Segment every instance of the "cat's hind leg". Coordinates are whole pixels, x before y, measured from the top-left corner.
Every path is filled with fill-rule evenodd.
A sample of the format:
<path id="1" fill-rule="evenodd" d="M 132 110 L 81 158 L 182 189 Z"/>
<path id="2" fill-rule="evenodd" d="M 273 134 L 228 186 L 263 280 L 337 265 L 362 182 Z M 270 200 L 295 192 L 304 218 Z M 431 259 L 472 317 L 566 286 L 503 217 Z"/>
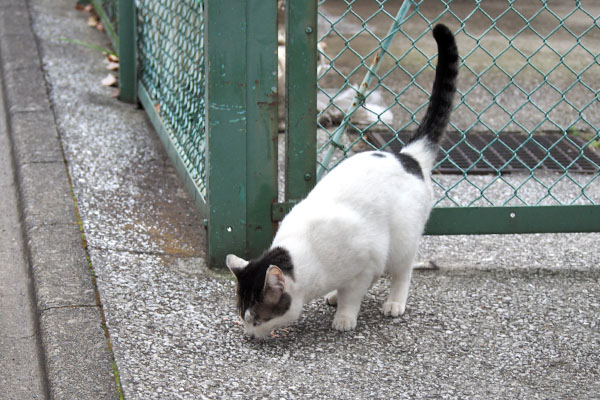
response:
<path id="1" fill-rule="evenodd" d="M 387 316 L 396 317 L 404 314 L 406 306 L 412 274 L 412 267 L 414 259 L 414 254 L 411 254 L 411 256 L 400 259 L 393 260 L 394 264 L 388 269 L 391 276 L 390 292 L 388 297 L 383 306 L 382 310 L 383 314 Z"/>

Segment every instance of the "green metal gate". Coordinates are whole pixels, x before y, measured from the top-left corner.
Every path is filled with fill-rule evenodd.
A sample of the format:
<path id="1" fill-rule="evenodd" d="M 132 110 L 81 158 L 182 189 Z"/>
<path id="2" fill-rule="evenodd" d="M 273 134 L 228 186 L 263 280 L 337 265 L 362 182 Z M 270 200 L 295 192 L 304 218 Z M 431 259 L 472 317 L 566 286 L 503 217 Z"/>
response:
<path id="1" fill-rule="evenodd" d="M 600 4 L 594 0 L 564 1 L 496 0 L 483 1 L 433 0 L 317 0 L 285 2 L 285 47 L 286 133 L 277 135 L 278 31 L 276 0 L 154 0 L 91 0 L 100 11 L 121 59 L 121 99 L 141 102 L 207 221 L 210 265 L 222 265 L 225 254 L 232 252 L 248 257 L 257 255 L 270 243 L 278 220 L 316 184 L 318 174 L 323 174 L 355 152 L 378 148 L 393 151 L 416 127 L 426 107 L 433 76 L 436 48 L 429 29 L 441 21 L 455 31 L 461 56 L 457 103 L 434 177 L 437 202 L 426 230 L 430 234 L 600 231 L 600 188 L 598 152 L 600 145 L 600 26 Z M 285 140 L 282 195 L 278 189 L 278 140 Z"/>
<path id="2" fill-rule="evenodd" d="M 484 2 L 448 1 L 414 1 L 402 22 L 379 70 L 373 71 L 373 59 L 391 33 L 387 30 L 399 17 L 401 1 L 326 1 L 319 2 L 319 41 L 325 45 L 321 53 L 326 64 L 317 81 L 327 107 L 320 115 L 326 117 L 329 111 L 346 112 L 336 101 L 347 87 L 358 88 L 367 72 L 374 72 L 375 84 L 364 93 L 362 110 L 369 110 L 369 95 L 380 93 L 381 103 L 369 112 L 373 118 L 350 120 L 343 142 L 336 137 L 337 126 L 322 126 L 322 142 L 318 148 L 320 167 L 326 171 L 358 149 L 390 148 L 407 136 L 402 134 L 414 130 L 426 107 L 433 74 L 432 67 L 437 50 L 428 30 L 437 22 L 445 23 L 455 32 L 462 60 L 456 104 L 449 129 L 457 132 L 452 143 L 446 143 L 438 167 L 446 165 L 445 174 L 434 173 L 434 183 L 438 200 L 427 227 L 428 234 L 600 231 L 600 183 L 598 178 L 600 139 L 600 108 L 598 94 L 600 86 L 600 29 L 598 23 L 600 3 L 592 1 L 529 1 L 493 0 Z M 464 152 L 472 153 L 466 160 L 456 161 Z M 333 150 L 337 156 L 331 161 L 325 156 Z M 491 159 L 501 156 L 500 152 L 508 153 L 500 162 Z M 513 145 L 516 136 L 522 141 Z"/>

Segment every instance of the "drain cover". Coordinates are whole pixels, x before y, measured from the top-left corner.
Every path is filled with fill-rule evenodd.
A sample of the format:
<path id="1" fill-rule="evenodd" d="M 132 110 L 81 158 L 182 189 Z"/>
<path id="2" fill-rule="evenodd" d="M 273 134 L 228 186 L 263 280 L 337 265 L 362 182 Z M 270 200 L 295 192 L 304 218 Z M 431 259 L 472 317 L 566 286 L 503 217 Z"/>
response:
<path id="1" fill-rule="evenodd" d="M 498 135 L 486 132 L 469 133 L 464 136 L 458 132 L 446 132 L 441 143 L 441 147 L 447 153 L 447 157 L 440 151 L 439 160 L 444 160 L 434 171 L 438 173 L 451 174 L 462 174 L 464 170 L 469 174 L 497 174 L 500 170 L 503 174 L 518 172 L 527 172 L 534 169 L 539 170 L 579 173 L 598 173 L 600 165 L 600 151 L 594 149 L 589 146 L 584 147 L 588 141 L 578 136 L 565 136 L 561 133 L 544 133 L 529 135 L 519 132 L 504 132 Z M 371 143 L 380 148 L 387 144 L 386 150 L 397 153 L 402 149 L 403 144 L 410 136 L 412 132 L 399 132 L 396 140 L 391 132 L 374 131 L 367 133 L 367 138 Z"/>

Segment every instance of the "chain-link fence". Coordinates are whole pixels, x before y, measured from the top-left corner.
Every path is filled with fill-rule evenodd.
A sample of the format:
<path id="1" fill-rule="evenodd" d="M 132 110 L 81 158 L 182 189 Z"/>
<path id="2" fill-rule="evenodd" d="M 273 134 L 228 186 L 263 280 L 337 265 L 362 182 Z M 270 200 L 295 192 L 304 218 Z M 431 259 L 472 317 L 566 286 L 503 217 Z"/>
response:
<path id="1" fill-rule="evenodd" d="M 600 104 L 597 90 L 600 86 L 600 4 L 595 0 L 569 1 L 491 0 L 470 2 L 462 0 L 310 0 L 285 3 L 285 44 L 279 43 L 280 57 L 285 47 L 286 62 L 278 77 L 286 76 L 285 199 L 278 199 L 277 102 L 278 54 L 277 1 L 254 0 L 232 2 L 205 0 L 91 0 L 99 11 L 119 52 L 121 99 L 141 102 L 207 221 L 209 262 L 220 266 L 227 252 L 256 257 L 270 242 L 279 219 L 314 186 L 316 172 L 325 173 L 353 153 L 376 148 L 396 152 L 418 124 L 426 108 L 434 74 L 436 47 L 429 31 L 436 22 L 446 23 L 455 33 L 461 57 L 457 101 L 433 177 L 437 200 L 428 233 L 481 233 L 593 231 L 600 229 Z M 367 81 L 367 90 L 356 97 L 357 87 Z M 360 105 L 348 116 L 354 98 Z"/>
<path id="2" fill-rule="evenodd" d="M 205 109 L 204 50 L 203 36 L 204 26 L 204 13 L 202 0 L 172 0 L 150 1 L 138 1 L 137 8 L 139 79 L 154 105 L 155 109 L 191 178 L 203 196 L 206 196 L 205 161 Z"/>
<path id="3" fill-rule="evenodd" d="M 437 21 L 446 24 L 455 32 L 462 61 L 458 84 L 458 92 L 449 130 L 434 178 L 438 206 L 456 207 L 526 205 L 600 204 L 600 105 L 598 95 L 600 84 L 600 29 L 599 25 L 600 3 L 594 0 L 576 1 L 491 0 L 483 2 L 441 0 L 413 1 L 405 20 L 397 32 L 367 93 L 362 106 L 351 117 L 344 136 L 337 140 L 334 135 L 364 77 L 396 18 L 402 1 L 355 1 L 321 0 L 319 4 L 319 44 L 321 59 L 318 81 L 320 141 L 318 147 L 320 167 L 328 170 L 356 151 L 379 148 L 395 151 L 416 127 L 425 111 L 433 78 L 436 50 L 430 30 Z M 330 160 L 324 156 L 334 148 L 334 157 Z"/>
<path id="4" fill-rule="evenodd" d="M 203 2 L 199 0 L 161 0 L 157 1 L 139 0 L 135 2 L 134 23 L 137 28 L 137 41 L 134 45 L 137 56 L 135 72 L 157 115 L 164 132 L 172 143 L 188 174 L 201 196 L 206 196 L 205 160 L 204 57 L 204 15 Z M 117 51 L 119 51 L 119 0 L 90 0 L 103 22 L 106 30 Z"/>

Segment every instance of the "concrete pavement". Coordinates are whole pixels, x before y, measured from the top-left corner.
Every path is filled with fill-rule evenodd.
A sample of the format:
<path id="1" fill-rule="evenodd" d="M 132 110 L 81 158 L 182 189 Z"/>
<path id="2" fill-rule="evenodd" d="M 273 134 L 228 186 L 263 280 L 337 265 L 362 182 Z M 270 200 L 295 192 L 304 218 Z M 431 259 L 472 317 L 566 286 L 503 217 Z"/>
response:
<path id="1" fill-rule="evenodd" d="M 29 273 L 29 266 L 24 247 L 22 227 L 18 210 L 17 192 L 10 141 L 5 117 L 6 112 L 2 95 L 0 98 L 0 365 L 6 366 L 0 370 L 0 392 L 5 398 L 18 399 L 46 399 L 45 375 L 43 370 L 44 360 L 39 341 L 36 310 L 32 293 L 31 281 Z"/>
<path id="2" fill-rule="evenodd" d="M 1 268 L 2 280 L 2 304 L 0 317 L 3 329 L 0 353 L 3 367 L 0 371 L 3 398 L 16 399 L 44 398 L 61 399 L 110 399 L 119 398 L 113 372 L 113 359 L 103 327 L 102 313 L 79 226 L 76 207 L 70 185 L 38 47 L 37 39 L 33 32 L 28 2 L 3 0 L 0 4 L 0 70 L 2 79 L 3 99 L 0 130 L 2 150 L 2 227 L 3 231 Z M 14 170 L 10 156 L 11 150 L 14 155 Z M 16 176 L 16 185 L 11 181 Z"/>

